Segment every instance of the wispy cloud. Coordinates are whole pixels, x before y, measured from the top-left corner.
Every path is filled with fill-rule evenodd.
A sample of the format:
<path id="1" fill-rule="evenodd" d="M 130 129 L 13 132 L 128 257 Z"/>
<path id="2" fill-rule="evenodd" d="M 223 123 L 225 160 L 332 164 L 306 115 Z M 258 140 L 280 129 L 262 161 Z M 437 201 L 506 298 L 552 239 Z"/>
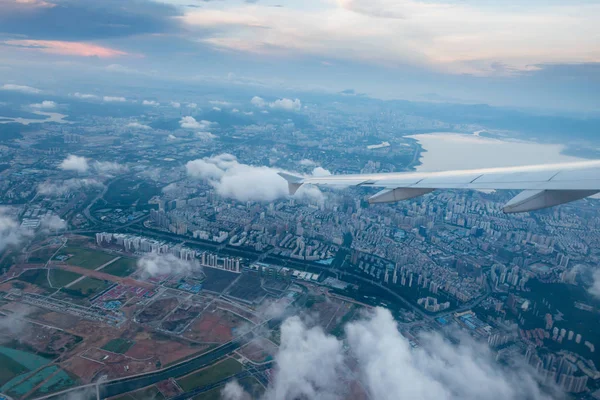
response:
<path id="1" fill-rule="evenodd" d="M 77 92 L 72 94 L 71 95 L 71 96 L 79 99 L 97 99 L 98 97 L 98 96 L 91 94 L 81 93 Z"/>
<path id="2" fill-rule="evenodd" d="M 103 99 L 104 102 L 126 102 L 126 98 L 125 97 L 117 96 L 104 96 Z"/>
<path id="3" fill-rule="evenodd" d="M 237 51 L 264 54 L 301 54 L 342 59 L 393 66 L 401 63 L 422 66 L 446 72 L 485 75 L 505 75 L 528 70 L 538 63 L 600 62 L 600 51 L 591 32 L 597 32 L 596 22 L 600 16 L 600 6 L 590 3 L 555 5 L 526 5 L 511 7 L 493 7 L 471 3 L 428 2 L 413 0 L 339 0 L 336 2 L 322 2 L 319 7 L 304 8 L 292 7 L 275 8 L 260 4 L 191 10 L 181 19 L 189 28 L 214 29 L 212 34 L 199 34 L 199 40 L 212 46 Z M 502 63 L 508 68 L 497 69 Z"/>
<path id="4" fill-rule="evenodd" d="M 25 93 L 30 94 L 36 94 L 41 93 L 41 90 L 30 86 L 11 84 L 5 84 L 0 87 L 0 90 L 13 91 Z"/>
<path id="5" fill-rule="evenodd" d="M 46 53 L 71 56 L 90 57 L 108 58 L 127 55 L 127 53 L 119 50 L 83 42 L 75 42 L 44 40 L 28 40 L 22 39 L 20 40 L 10 40 L 2 42 L 6 45 L 33 51 L 38 51 Z"/>
<path id="6" fill-rule="evenodd" d="M 32 108 L 39 109 L 53 109 L 57 107 L 57 103 L 53 102 L 55 101 L 50 101 L 46 100 L 39 103 L 30 104 L 31 109 Z"/>

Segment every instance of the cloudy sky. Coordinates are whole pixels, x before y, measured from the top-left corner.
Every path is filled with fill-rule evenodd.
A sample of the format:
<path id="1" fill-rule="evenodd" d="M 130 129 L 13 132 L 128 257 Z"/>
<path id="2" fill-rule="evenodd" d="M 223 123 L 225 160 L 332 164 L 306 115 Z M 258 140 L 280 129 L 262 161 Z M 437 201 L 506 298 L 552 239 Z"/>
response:
<path id="1" fill-rule="evenodd" d="M 590 111 L 599 109 L 600 67 L 600 3 L 596 0 L 503 0 L 161 0 L 0 0 L 0 76 L 8 77 L 3 83 L 38 86 L 93 79 L 115 82 L 137 75 L 189 85 L 209 80 L 332 91 L 351 88 L 380 98 L 481 101 L 502 105 Z"/>

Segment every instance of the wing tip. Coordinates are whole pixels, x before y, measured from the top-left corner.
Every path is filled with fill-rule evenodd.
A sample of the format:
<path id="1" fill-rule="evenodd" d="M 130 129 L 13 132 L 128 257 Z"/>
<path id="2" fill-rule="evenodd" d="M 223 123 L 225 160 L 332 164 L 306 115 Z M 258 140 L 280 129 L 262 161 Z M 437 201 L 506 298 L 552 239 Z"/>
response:
<path id="1" fill-rule="evenodd" d="M 285 179 L 287 181 L 288 185 L 288 190 L 290 195 L 294 195 L 304 182 L 304 178 L 296 175 L 290 174 L 283 172 L 278 172 L 278 175 Z"/>

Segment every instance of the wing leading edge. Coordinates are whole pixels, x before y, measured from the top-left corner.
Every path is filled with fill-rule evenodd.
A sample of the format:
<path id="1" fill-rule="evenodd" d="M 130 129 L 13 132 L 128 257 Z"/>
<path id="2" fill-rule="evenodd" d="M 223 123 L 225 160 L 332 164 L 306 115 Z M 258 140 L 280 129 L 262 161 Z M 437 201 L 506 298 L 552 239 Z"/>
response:
<path id="1" fill-rule="evenodd" d="M 600 160 L 575 163 L 514 167 L 434 172 L 380 173 L 372 174 L 336 175 L 317 177 L 304 177 L 283 173 L 279 174 L 287 180 L 290 194 L 294 194 L 303 184 L 311 184 L 337 187 L 360 186 L 384 188 L 369 199 L 369 203 L 389 203 L 414 198 L 439 189 L 496 190 L 521 190 L 523 191 L 504 206 L 504 212 L 508 213 L 525 212 L 550 207 L 584 198 L 600 192 Z"/>

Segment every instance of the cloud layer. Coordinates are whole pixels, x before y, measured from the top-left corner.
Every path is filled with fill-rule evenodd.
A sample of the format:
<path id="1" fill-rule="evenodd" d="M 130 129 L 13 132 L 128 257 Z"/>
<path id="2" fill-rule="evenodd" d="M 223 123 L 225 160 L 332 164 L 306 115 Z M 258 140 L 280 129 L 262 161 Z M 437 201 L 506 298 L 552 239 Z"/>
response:
<path id="1" fill-rule="evenodd" d="M 183 117 L 180 121 L 180 124 L 181 128 L 186 129 L 193 129 L 204 130 L 202 131 L 209 129 L 212 125 L 216 124 L 212 122 L 204 120 L 198 121 L 193 117 L 189 116 L 185 116 L 187 117 Z"/>
<path id="2" fill-rule="evenodd" d="M 86 189 L 99 188 L 103 187 L 102 183 L 94 179 L 69 179 L 64 181 L 54 182 L 45 182 L 38 185 L 37 192 L 42 195 L 55 196 L 60 196 L 73 191 Z"/>
<path id="3" fill-rule="evenodd" d="M 194 178 L 207 180 L 215 189 L 220 196 L 235 199 L 239 201 L 271 201 L 288 196 L 288 190 L 287 183 L 277 174 L 278 170 L 264 166 L 255 166 L 239 163 L 234 155 L 225 153 L 219 155 L 191 161 L 186 164 L 186 169 L 189 176 Z M 322 194 L 316 187 L 302 187 L 295 195 L 300 198 L 304 197 L 318 201 L 324 199 Z"/>
<path id="4" fill-rule="evenodd" d="M 284 98 L 276 100 L 273 102 L 267 102 L 262 98 L 258 96 L 254 96 L 251 100 L 251 104 L 258 108 L 262 108 L 269 107 L 273 109 L 288 111 L 299 111 L 302 107 L 301 101 L 297 98 L 293 100 L 288 98 Z"/>
<path id="5" fill-rule="evenodd" d="M 600 299 L 600 269 L 598 268 L 597 268 L 593 271 L 592 276 L 593 282 L 591 287 L 588 289 L 589 293 L 596 297 L 596 298 Z"/>
<path id="6" fill-rule="evenodd" d="M 172 254 L 163 254 L 149 253 L 138 259 L 137 266 L 141 270 L 143 275 L 148 277 L 149 276 L 166 275 L 174 273 L 179 273 L 186 274 L 195 271 L 199 271 L 201 268 L 198 262 L 182 260 Z"/>
<path id="7" fill-rule="evenodd" d="M 25 240 L 33 235 L 32 231 L 22 228 L 17 220 L 7 213 L 6 209 L 0 206 L 0 254 L 8 247 L 12 247 L 20 245 Z"/>
<path id="8" fill-rule="evenodd" d="M 40 103 L 30 104 L 31 109 L 32 108 L 45 110 L 57 108 L 57 104 L 53 101 L 50 101 L 46 100 Z"/>
<path id="9" fill-rule="evenodd" d="M 19 85 L 13 84 L 5 84 L 0 87 L 0 90 L 13 91 L 29 94 L 36 94 L 41 93 L 41 90 L 30 86 Z"/>
<path id="10" fill-rule="evenodd" d="M 74 155 L 68 155 L 66 159 L 61 162 L 59 168 L 66 171 L 73 171 L 81 173 L 85 173 L 89 170 L 89 166 L 88 161 L 85 157 L 82 157 Z"/>
<path id="11" fill-rule="evenodd" d="M 275 357 L 276 365 L 273 382 L 268 388 L 262 400 L 309 399 L 334 400 L 348 398 L 349 382 L 358 381 L 372 399 L 383 400 L 518 400 L 522 399 L 539 400 L 552 398 L 540 390 L 534 376 L 524 363 L 507 368 L 497 363 L 486 344 L 479 344 L 469 337 L 462 337 L 457 345 L 451 343 L 435 332 L 421 338 L 421 347 L 413 349 L 406 338 L 400 334 L 389 310 L 378 308 L 358 320 L 345 325 L 346 342 L 324 333 L 320 327 L 310 327 L 297 316 L 285 320 L 281 327 L 281 345 Z M 222 393 L 232 400 L 244 398 L 238 387 L 233 384 Z"/>
<path id="12" fill-rule="evenodd" d="M 485 2 L 429 2 L 414 0 L 338 0 L 316 2 L 314 7 L 289 6 L 276 8 L 265 5 L 233 5 L 229 7 L 212 7 L 188 12 L 181 20 L 191 29 L 203 29 L 202 42 L 218 48 L 264 55 L 269 54 L 282 55 L 297 54 L 395 66 L 405 64 L 460 74 L 493 75 L 535 70 L 537 64 L 598 62 L 600 57 L 594 36 L 588 32 L 597 32 L 595 21 L 600 17 L 600 6 L 588 2 L 543 4 L 538 2 L 511 2 L 510 6 L 502 7 Z M 205 34 L 207 28 L 212 29 L 212 34 Z"/>

